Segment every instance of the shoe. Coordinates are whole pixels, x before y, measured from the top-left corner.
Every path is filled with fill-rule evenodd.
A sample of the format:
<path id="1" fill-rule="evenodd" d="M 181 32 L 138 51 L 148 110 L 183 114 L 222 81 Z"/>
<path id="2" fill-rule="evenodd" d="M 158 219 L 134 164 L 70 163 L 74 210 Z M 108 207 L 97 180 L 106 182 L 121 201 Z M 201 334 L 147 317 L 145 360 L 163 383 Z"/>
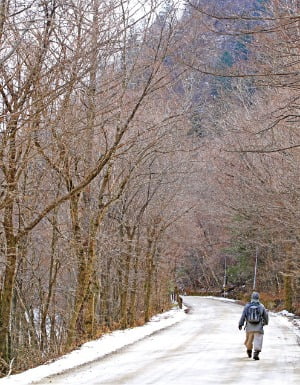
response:
<path id="1" fill-rule="evenodd" d="M 259 360 L 259 355 L 260 351 L 255 351 L 253 357 L 254 360 Z"/>
<path id="2" fill-rule="evenodd" d="M 252 356 L 252 350 L 247 350 L 247 354 L 250 359 Z"/>

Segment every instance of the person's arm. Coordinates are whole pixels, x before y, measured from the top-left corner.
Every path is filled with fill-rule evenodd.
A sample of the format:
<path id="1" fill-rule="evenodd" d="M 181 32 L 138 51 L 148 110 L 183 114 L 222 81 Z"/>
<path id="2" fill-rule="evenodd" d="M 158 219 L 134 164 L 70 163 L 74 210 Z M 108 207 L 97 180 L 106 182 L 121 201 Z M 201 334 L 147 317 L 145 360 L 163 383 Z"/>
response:
<path id="1" fill-rule="evenodd" d="M 239 326 L 238 326 L 240 330 L 241 330 L 245 322 L 246 318 L 246 313 L 247 305 L 246 305 L 243 310 L 243 312 L 240 319 L 239 324 Z"/>
<path id="2" fill-rule="evenodd" d="M 262 315 L 263 319 L 263 323 L 264 325 L 268 325 L 269 320 L 269 316 L 267 310 L 266 311 L 265 307 L 263 307 L 263 313 Z"/>

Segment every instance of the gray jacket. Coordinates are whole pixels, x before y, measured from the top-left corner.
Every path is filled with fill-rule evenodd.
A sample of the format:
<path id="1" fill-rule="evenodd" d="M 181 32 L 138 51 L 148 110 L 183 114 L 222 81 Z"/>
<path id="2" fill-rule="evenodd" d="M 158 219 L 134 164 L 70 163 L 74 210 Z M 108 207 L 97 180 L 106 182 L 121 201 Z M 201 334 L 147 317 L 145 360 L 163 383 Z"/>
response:
<path id="1" fill-rule="evenodd" d="M 263 328 L 264 325 L 268 325 L 269 317 L 268 318 L 268 313 L 265 308 L 263 304 L 259 303 L 259 307 L 261 315 L 261 321 L 257 324 L 255 324 L 247 322 L 246 316 L 248 307 L 249 307 L 254 304 L 257 304 L 257 302 L 251 302 L 247 304 L 246 304 L 243 310 L 243 312 L 239 322 L 239 327 L 242 327 L 246 321 L 245 331 L 249 332 L 253 331 L 254 332 L 264 333 Z"/>

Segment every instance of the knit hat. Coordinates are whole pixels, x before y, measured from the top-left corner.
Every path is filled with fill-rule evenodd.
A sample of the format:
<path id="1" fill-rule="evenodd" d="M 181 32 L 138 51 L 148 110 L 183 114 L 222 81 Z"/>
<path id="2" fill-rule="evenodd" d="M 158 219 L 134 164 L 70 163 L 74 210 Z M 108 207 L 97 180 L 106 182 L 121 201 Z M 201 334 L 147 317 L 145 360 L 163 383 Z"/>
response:
<path id="1" fill-rule="evenodd" d="M 251 296 L 251 302 L 259 302 L 259 293 L 257 292 L 253 292 Z"/>

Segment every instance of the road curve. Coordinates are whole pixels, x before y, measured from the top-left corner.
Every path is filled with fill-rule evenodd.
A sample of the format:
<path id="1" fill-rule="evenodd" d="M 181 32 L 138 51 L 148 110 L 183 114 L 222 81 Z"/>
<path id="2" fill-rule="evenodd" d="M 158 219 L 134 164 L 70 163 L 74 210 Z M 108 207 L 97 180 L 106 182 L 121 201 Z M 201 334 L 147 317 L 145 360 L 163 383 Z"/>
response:
<path id="1" fill-rule="evenodd" d="M 295 335 L 281 317 L 271 316 L 269 326 L 265 327 L 264 345 L 260 361 L 255 361 L 246 357 L 244 345 L 243 347 L 244 332 L 237 329 L 238 322 L 242 309 L 240 305 L 211 298 L 191 297 L 184 297 L 184 303 L 192 309 L 186 318 L 177 324 L 120 350 L 100 360 L 43 380 L 34 384 L 93 385 L 199 385 L 219 385 L 252 385 L 256 383 L 260 385 L 300 385 L 300 347 L 297 342 Z"/>

